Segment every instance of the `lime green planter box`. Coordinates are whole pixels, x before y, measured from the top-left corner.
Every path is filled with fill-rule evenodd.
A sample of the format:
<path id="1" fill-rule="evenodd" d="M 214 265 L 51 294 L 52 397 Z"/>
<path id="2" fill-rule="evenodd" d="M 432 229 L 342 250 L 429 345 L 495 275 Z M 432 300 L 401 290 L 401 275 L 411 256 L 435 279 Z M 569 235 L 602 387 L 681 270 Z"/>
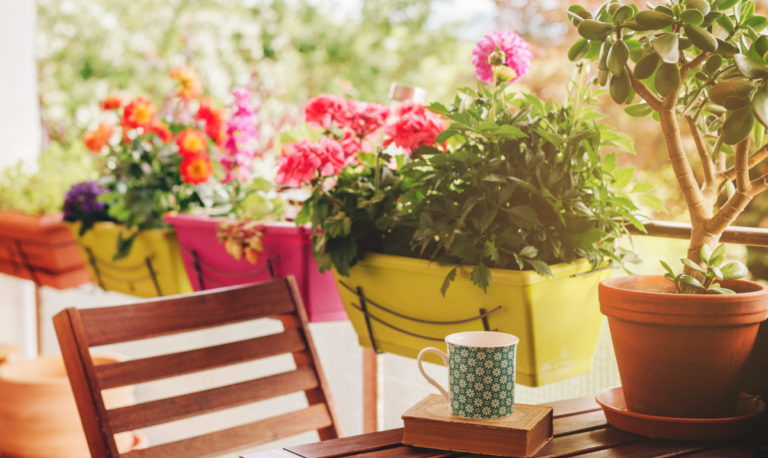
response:
<path id="1" fill-rule="evenodd" d="M 153 297 L 193 292 L 183 265 L 177 238 L 173 229 L 155 229 L 143 230 L 139 232 L 127 257 L 116 261 L 112 259 L 116 249 L 118 234 L 122 233 L 124 239 L 128 237 L 134 232 L 121 225 L 110 222 L 98 222 L 82 236 L 78 236 L 80 223 L 75 223 L 70 225 L 76 237 L 92 279 L 104 290 L 120 292 L 140 297 Z"/>
<path id="2" fill-rule="evenodd" d="M 517 360 L 517 383 L 529 386 L 540 386 L 590 371 L 603 322 L 597 299 L 598 283 L 612 274 L 608 268 L 593 270 L 586 260 L 550 266 L 555 277 L 543 277 L 532 271 L 492 269 L 493 281 L 486 294 L 471 282 L 469 268 L 461 269 L 444 298 L 439 291 L 446 275 L 453 266 L 446 266 L 419 259 L 379 254 L 369 254 L 350 270 L 350 277 L 335 275 L 342 301 L 362 346 L 413 358 L 426 346 L 434 346 L 445 351 L 444 337 L 454 332 L 489 329 L 514 334 L 520 338 Z"/>

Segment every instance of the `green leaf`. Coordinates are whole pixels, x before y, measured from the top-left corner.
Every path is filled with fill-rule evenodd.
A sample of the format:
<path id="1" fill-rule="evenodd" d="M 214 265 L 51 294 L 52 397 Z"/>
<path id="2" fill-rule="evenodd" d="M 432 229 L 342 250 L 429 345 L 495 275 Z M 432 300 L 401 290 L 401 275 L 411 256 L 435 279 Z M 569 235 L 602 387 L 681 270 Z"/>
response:
<path id="1" fill-rule="evenodd" d="M 768 26 L 768 19 L 763 16 L 753 16 L 745 21 L 744 25 L 751 27 L 754 31 L 759 33 Z"/>
<path id="2" fill-rule="evenodd" d="M 441 294 L 444 298 L 451 283 L 456 279 L 458 267 L 453 267 L 448 273 L 444 279 L 440 289 Z"/>
<path id="3" fill-rule="evenodd" d="M 635 19 L 640 25 L 648 29 L 655 30 L 661 29 L 674 23 L 674 17 L 668 14 L 657 11 L 649 10 L 646 11 L 642 11 L 636 14 Z"/>
<path id="4" fill-rule="evenodd" d="M 625 66 L 629 57 L 629 49 L 626 43 L 622 40 L 617 40 L 611 47 L 608 53 L 607 62 L 608 69 L 616 76 L 622 76 L 625 71 Z"/>
<path id="5" fill-rule="evenodd" d="M 730 289 L 719 287 L 712 287 L 707 290 L 708 293 L 723 294 L 735 294 L 735 291 L 734 291 Z"/>
<path id="6" fill-rule="evenodd" d="M 632 192 L 635 193 L 645 193 L 650 191 L 653 190 L 653 186 L 649 183 L 638 183 L 633 187 Z"/>
<path id="7" fill-rule="evenodd" d="M 629 167 L 623 168 L 617 170 L 614 176 L 613 186 L 619 189 L 624 187 L 628 185 L 633 175 L 633 169 Z"/>
<path id="8" fill-rule="evenodd" d="M 721 269 L 724 279 L 739 279 L 744 277 L 747 275 L 748 271 L 747 267 L 742 263 L 738 261 L 730 261 L 722 266 Z"/>
<path id="9" fill-rule="evenodd" d="M 588 19 L 581 22 L 578 27 L 578 31 L 581 36 L 589 40 L 600 41 L 606 38 L 614 29 L 613 25 L 604 23 L 589 19 Z"/>
<path id="10" fill-rule="evenodd" d="M 589 42 L 586 38 L 581 38 L 574 43 L 571 47 L 568 52 L 568 59 L 573 62 L 580 60 L 586 56 L 589 50 Z"/>
<path id="11" fill-rule="evenodd" d="M 712 101 L 720 105 L 724 105 L 727 98 L 730 97 L 739 97 L 748 98 L 754 90 L 755 86 L 748 82 L 736 80 L 729 81 L 723 81 L 719 82 L 709 90 L 709 96 Z"/>
<path id="12" fill-rule="evenodd" d="M 116 251 L 113 256 L 112 260 L 117 261 L 124 258 L 128 256 L 131 250 L 133 244 L 135 240 L 139 233 L 139 231 L 135 231 L 127 238 L 123 238 L 123 232 L 118 232 Z"/>
<path id="13" fill-rule="evenodd" d="M 768 85 L 759 89 L 754 95 L 752 99 L 752 108 L 754 113 L 758 120 L 763 126 L 768 127 Z"/>
<path id="14" fill-rule="evenodd" d="M 639 79 L 644 79 L 652 76 L 658 67 L 660 60 L 657 54 L 655 52 L 647 55 L 640 59 L 635 66 L 634 71 L 635 76 Z"/>
<path id="15" fill-rule="evenodd" d="M 754 123 L 754 116 L 751 106 L 735 110 L 729 111 L 722 128 L 722 138 L 724 143 L 728 145 L 735 145 L 748 137 L 752 130 Z"/>
<path id="16" fill-rule="evenodd" d="M 706 15 L 710 12 L 711 8 L 709 2 L 705 0 L 689 0 L 686 5 L 687 8 L 691 8 L 696 10 L 702 14 L 702 15 Z"/>
<path id="17" fill-rule="evenodd" d="M 535 258 L 538 254 L 538 250 L 534 247 L 529 245 L 522 248 L 519 253 L 520 256 L 528 258 Z"/>
<path id="18" fill-rule="evenodd" d="M 673 93 L 681 86 L 681 77 L 679 69 L 676 64 L 668 63 L 663 63 L 657 71 L 654 80 L 655 87 L 659 93 L 663 96 Z"/>
<path id="19" fill-rule="evenodd" d="M 667 272 L 669 274 L 674 278 L 675 274 L 675 273 L 668 263 L 667 263 L 663 260 L 659 260 L 659 261 L 662 266 Z"/>
<path id="20" fill-rule="evenodd" d="M 741 0 L 716 0 L 715 2 L 715 6 L 720 10 L 727 10 L 733 7 L 736 3 L 740 1 Z"/>
<path id="21" fill-rule="evenodd" d="M 624 111 L 629 115 L 633 117 L 640 118 L 645 117 L 651 114 L 654 111 L 647 103 L 643 102 L 641 103 L 635 104 L 625 107 Z"/>
<path id="22" fill-rule="evenodd" d="M 722 66 L 723 62 L 723 57 L 716 54 L 707 59 L 707 60 L 703 66 L 703 70 L 706 74 L 711 76 L 713 74 Z"/>
<path id="23" fill-rule="evenodd" d="M 701 246 L 700 250 L 699 255 L 703 262 L 708 264 L 712 255 L 712 251 L 711 247 L 707 244 L 705 244 Z"/>
<path id="24" fill-rule="evenodd" d="M 602 162 L 602 166 L 603 170 L 610 173 L 614 170 L 615 170 L 616 164 L 616 157 L 615 153 L 611 153 L 606 155 L 605 155 Z"/>
<path id="25" fill-rule="evenodd" d="M 714 266 L 709 266 L 708 272 L 712 274 L 709 276 L 713 276 L 716 280 L 723 280 L 723 276 L 722 272 L 718 267 Z"/>
<path id="26" fill-rule="evenodd" d="M 499 253 L 497 248 L 495 244 L 491 241 L 486 241 L 484 245 L 485 255 L 489 257 L 493 262 L 497 262 L 499 259 Z"/>
<path id="27" fill-rule="evenodd" d="M 731 58 L 740 51 L 738 48 L 732 44 L 722 40 L 718 38 L 717 40 L 718 44 L 717 54 L 722 56 L 726 58 Z"/>
<path id="28" fill-rule="evenodd" d="M 720 244 L 711 254 L 709 264 L 715 266 L 719 267 L 722 263 L 725 257 L 726 248 L 724 244 Z"/>
<path id="29" fill-rule="evenodd" d="M 688 258 L 681 258 L 681 262 L 686 266 L 695 271 L 705 276 L 706 272 L 706 271 L 699 266 Z"/>
<path id="30" fill-rule="evenodd" d="M 697 48 L 707 52 L 715 52 L 718 47 L 718 43 L 715 37 L 703 28 L 693 25 L 685 25 L 685 29 L 686 35 Z"/>
<path id="31" fill-rule="evenodd" d="M 627 69 L 622 69 L 621 73 L 611 75 L 610 80 L 609 91 L 612 98 L 617 104 L 624 104 L 631 95 L 631 84 Z"/>
<path id="32" fill-rule="evenodd" d="M 690 9 L 683 11 L 680 17 L 681 21 L 688 25 L 697 26 L 701 25 L 704 21 L 704 15 L 697 10 L 693 9 Z"/>
<path id="33" fill-rule="evenodd" d="M 759 62 L 757 62 L 745 55 L 741 54 L 735 54 L 733 58 L 737 68 L 741 74 L 750 79 L 760 79 L 768 76 L 768 66 Z"/>
<path id="34" fill-rule="evenodd" d="M 619 8 L 614 12 L 613 17 L 614 23 L 618 24 L 622 24 L 632 19 L 635 15 L 635 11 L 632 7 L 628 5 L 624 5 Z"/>
<path id="35" fill-rule="evenodd" d="M 700 281 L 693 277 L 688 275 L 683 274 L 679 277 L 681 282 L 691 286 L 703 289 L 703 286 Z"/>
<path id="36" fill-rule="evenodd" d="M 552 272 L 548 264 L 542 261 L 533 259 L 526 259 L 525 262 L 531 266 L 539 275 L 544 276 L 553 276 Z"/>
<path id="37" fill-rule="evenodd" d="M 663 201 L 658 197 L 653 195 L 647 194 L 643 194 L 638 197 L 639 201 L 653 211 L 666 213 L 667 211 Z"/>
<path id="38" fill-rule="evenodd" d="M 479 286 L 486 294 L 488 288 L 492 281 L 492 274 L 490 270 L 481 262 L 474 267 L 471 275 L 471 279 L 475 285 Z"/>
<path id="39" fill-rule="evenodd" d="M 512 125 L 507 124 L 498 128 L 495 132 L 495 134 L 501 137 L 511 140 L 517 140 L 529 136 L 519 128 Z"/>
<path id="40" fill-rule="evenodd" d="M 573 5 L 568 8 L 568 17 L 570 21 L 574 26 L 578 26 L 585 19 L 591 19 L 592 15 L 583 7 L 579 5 Z"/>
<path id="41" fill-rule="evenodd" d="M 669 64 L 677 64 L 680 58 L 679 45 L 679 38 L 677 34 L 673 33 L 666 33 L 651 41 L 651 45 L 661 60 L 663 62 Z"/>

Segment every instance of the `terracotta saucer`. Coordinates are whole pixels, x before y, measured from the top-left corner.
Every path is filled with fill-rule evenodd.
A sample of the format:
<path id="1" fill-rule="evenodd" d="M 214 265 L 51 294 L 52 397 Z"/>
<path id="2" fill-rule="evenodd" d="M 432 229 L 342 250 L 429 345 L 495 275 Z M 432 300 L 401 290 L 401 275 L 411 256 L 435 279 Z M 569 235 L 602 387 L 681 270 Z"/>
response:
<path id="1" fill-rule="evenodd" d="M 602 406 L 608 423 L 618 429 L 635 434 L 656 438 L 687 440 L 715 440 L 731 438 L 750 433 L 757 425 L 757 420 L 766 409 L 766 404 L 758 397 L 746 394 L 742 394 L 737 407 L 737 415 L 733 417 L 721 418 L 677 418 L 656 416 L 628 411 L 625 403 L 622 386 L 605 389 L 596 396 L 596 402 Z"/>

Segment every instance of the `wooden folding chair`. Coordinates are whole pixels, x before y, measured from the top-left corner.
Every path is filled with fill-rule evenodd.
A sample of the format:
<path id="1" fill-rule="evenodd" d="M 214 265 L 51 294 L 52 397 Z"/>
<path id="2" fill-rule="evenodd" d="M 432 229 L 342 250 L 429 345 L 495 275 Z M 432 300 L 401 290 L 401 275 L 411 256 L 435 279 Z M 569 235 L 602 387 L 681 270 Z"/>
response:
<path id="1" fill-rule="evenodd" d="M 306 315 L 294 279 L 290 277 L 263 283 L 212 290 L 185 295 L 160 298 L 130 305 L 88 309 L 67 308 L 54 317 L 54 323 L 66 367 L 92 457 L 148 457 L 203 456 L 240 450 L 257 444 L 316 429 L 321 440 L 339 437 L 340 430 L 336 412 L 308 330 Z M 117 451 L 114 434 L 164 423 L 304 390 L 309 408 L 227 429 L 122 454 Z M 157 380 L 291 352 L 297 368 L 291 371 L 248 381 L 134 405 L 106 410 L 101 390 Z M 93 364 L 89 351 L 90 347 L 138 340 L 231 324 L 266 317 L 280 318 L 285 329 L 281 333 L 203 348 L 97 366 Z"/>

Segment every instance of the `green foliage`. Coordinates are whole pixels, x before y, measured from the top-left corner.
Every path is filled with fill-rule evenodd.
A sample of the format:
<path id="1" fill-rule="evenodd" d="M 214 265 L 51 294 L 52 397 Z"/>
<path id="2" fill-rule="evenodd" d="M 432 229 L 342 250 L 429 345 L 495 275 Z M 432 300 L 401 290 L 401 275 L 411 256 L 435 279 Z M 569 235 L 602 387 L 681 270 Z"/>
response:
<path id="1" fill-rule="evenodd" d="M 434 148 L 422 148 L 420 157 L 405 166 L 402 173 L 418 185 L 403 196 L 404 206 L 413 208 L 420 218 L 412 241 L 419 255 L 442 262 L 473 266 L 471 280 L 484 290 L 492 281 L 490 267 L 520 270 L 532 269 L 543 275 L 551 274 L 549 265 L 586 258 L 596 267 L 609 259 L 620 260 L 624 252 L 618 247 L 618 239 L 626 233 L 625 224 L 641 225 L 635 215 L 637 209 L 626 192 L 619 191 L 629 185 L 632 175 L 631 168 L 616 168 L 613 153 L 601 161 L 600 152 L 609 147 L 631 149 L 631 141 L 600 121 L 602 117 L 588 103 L 592 101 L 591 93 L 576 84 L 571 91 L 572 101 L 565 105 L 542 101 L 531 95 L 505 93 L 504 87 L 463 90 L 450 108 L 434 103 L 430 108 L 450 119 L 450 124 L 437 141 L 448 141 L 448 153 Z"/>
<path id="2" fill-rule="evenodd" d="M 703 245 L 700 254 L 702 265 L 697 264 L 685 257 L 680 260 L 682 264 L 696 274 L 696 276 L 690 275 L 684 273 L 676 274 L 670 266 L 665 261 L 659 261 L 665 270 L 665 278 L 674 283 L 678 292 L 693 292 L 709 294 L 734 294 L 734 291 L 720 286 L 721 280 L 729 280 L 743 278 L 748 272 L 746 267 L 743 263 L 734 260 L 725 262 L 725 245 L 719 245 L 714 251 L 707 245 Z"/>
<path id="3" fill-rule="evenodd" d="M 573 45 L 578 48 L 603 45 L 611 51 L 595 58 L 599 64 L 598 83 L 609 84 L 614 102 L 621 104 L 631 104 L 635 96 L 623 70 L 633 71 L 635 77 L 644 81 L 655 95 L 662 97 L 680 91 L 677 103 L 678 115 L 693 117 L 698 127 L 711 143 L 721 137 L 724 145 L 735 145 L 752 134 L 755 121 L 768 128 L 768 36 L 760 35 L 768 24 L 768 19 L 755 13 L 754 2 L 745 0 L 724 1 L 690 0 L 668 0 L 665 4 L 641 11 L 636 6 L 610 0 L 593 14 L 578 6 L 571 6 L 569 17 L 583 38 Z M 650 115 L 652 110 L 633 109 L 631 115 L 640 117 Z M 587 54 L 574 51 L 568 55 L 574 60 L 591 57 Z M 626 49 L 636 50 L 632 59 L 627 59 Z"/>
<path id="4" fill-rule="evenodd" d="M 37 157 L 37 162 L 33 165 L 20 161 L 14 165 L 4 169 L 0 175 L 0 209 L 18 211 L 31 214 L 47 213 L 60 211 L 67 191 L 73 184 L 95 178 L 96 173 L 95 168 L 89 153 L 80 145 L 73 145 L 65 150 L 61 145 L 54 143 Z"/>

